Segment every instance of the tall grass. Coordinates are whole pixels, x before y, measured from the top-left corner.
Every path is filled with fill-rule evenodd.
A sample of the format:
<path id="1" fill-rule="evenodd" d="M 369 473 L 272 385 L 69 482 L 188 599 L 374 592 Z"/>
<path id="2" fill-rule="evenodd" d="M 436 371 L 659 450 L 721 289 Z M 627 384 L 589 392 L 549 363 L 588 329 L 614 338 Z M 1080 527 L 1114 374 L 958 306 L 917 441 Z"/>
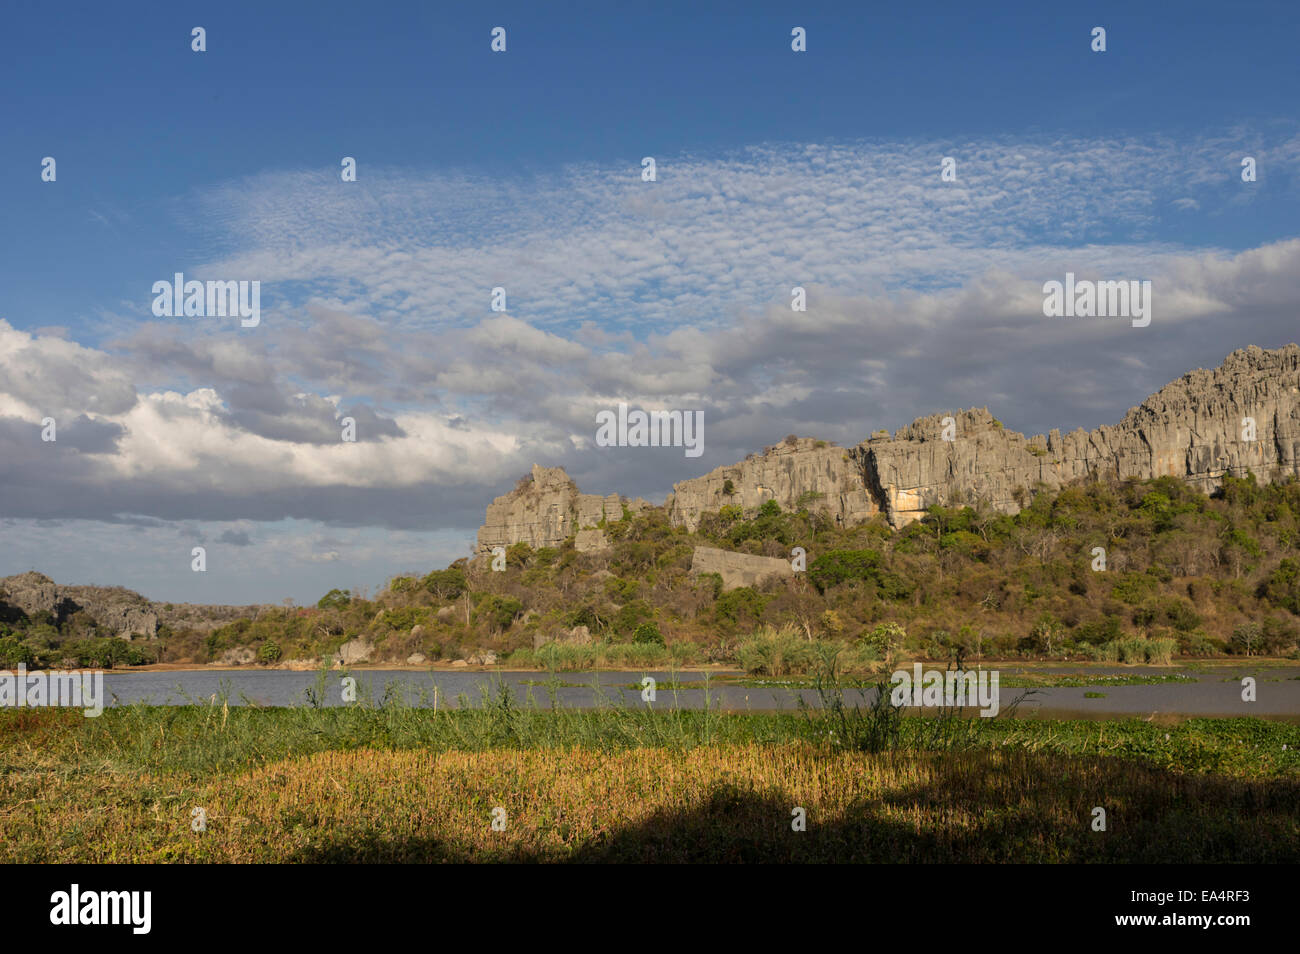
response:
<path id="1" fill-rule="evenodd" d="M 167 773 L 0 776 L 0 836 L 0 862 L 424 862 L 439 861 L 1084 862 L 1284 862 L 1300 854 L 1300 824 L 1293 813 L 1300 789 L 1295 778 L 1265 782 L 1174 774 L 1104 757 L 1064 756 L 1018 749 L 922 753 L 902 759 L 895 753 L 831 752 L 803 741 L 777 745 L 721 743 L 672 754 L 649 748 L 456 751 L 329 751 L 254 765 L 244 772 L 193 779 Z M 1101 838 L 1089 828 L 1092 806 L 1111 806 L 1112 831 Z M 202 806 L 209 822 L 202 833 L 190 829 L 190 811 Z M 793 808 L 806 812 L 807 831 L 791 831 Z M 504 830 L 491 827 L 496 809 L 503 811 Z"/>
<path id="2" fill-rule="evenodd" d="M 654 644 L 621 643 L 580 645 L 551 642 L 535 649 L 522 648 L 511 653 L 505 660 L 505 665 L 510 667 L 568 671 L 580 671 L 604 668 L 660 668 L 691 665 L 698 660 L 697 647 L 689 643 L 676 643 L 667 647 Z"/>
<path id="3" fill-rule="evenodd" d="M 737 645 L 736 654 L 737 662 L 749 674 L 775 677 L 812 674 L 825 670 L 832 657 L 841 671 L 872 672 L 883 666 L 874 650 L 866 646 L 852 646 L 824 640 L 811 640 L 793 625 L 774 627 L 765 625 L 760 627 L 747 639 Z"/>
<path id="4" fill-rule="evenodd" d="M 1112 663 L 1169 665 L 1177 648 L 1177 642 L 1174 638 L 1160 637 L 1155 638 L 1125 637 L 1093 648 L 1091 654 L 1095 660 Z"/>

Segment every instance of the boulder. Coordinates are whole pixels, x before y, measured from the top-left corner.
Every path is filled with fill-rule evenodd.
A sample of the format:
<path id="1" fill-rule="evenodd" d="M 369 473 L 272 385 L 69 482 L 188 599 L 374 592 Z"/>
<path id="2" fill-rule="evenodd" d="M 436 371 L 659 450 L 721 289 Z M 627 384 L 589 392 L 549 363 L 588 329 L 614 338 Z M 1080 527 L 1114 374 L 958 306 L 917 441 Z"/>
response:
<path id="1" fill-rule="evenodd" d="M 407 657 L 406 662 L 409 665 L 423 665 L 427 662 L 427 658 L 424 654 L 416 652 L 418 653 L 413 653 Z"/>
<path id="2" fill-rule="evenodd" d="M 771 577 L 792 577 L 794 573 L 790 560 L 764 557 L 709 547 L 695 547 L 690 573 L 718 573 L 722 578 L 724 590 L 744 586 L 754 586 Z"/>
<path id="3" fill-rule="evenodd" d="M 256 660 L 256 654 L 252 649 L 247 647 L 239 647 L 225 650 L 218 659 L 218 665 L 229 666 L 250 665 Z"/>
<path id="4" fill-rule="evenodd" d="M 533 634 L 533 648 L 538 649 L 550 642 L 572 645 L 588 645 L 593 641 L 588 626 L 580 625 L 566 630 L 562 629 L 557 632 L 545 633 L 538 632 Z"/>
<path id="5" fill-rule="evenodd" d="M 374 644 L 362 637 L 358 637 L 343 644 L 335 654 L 332 660 L 337 664 L 346 666 L 368 661 L 374 650 Z"/>

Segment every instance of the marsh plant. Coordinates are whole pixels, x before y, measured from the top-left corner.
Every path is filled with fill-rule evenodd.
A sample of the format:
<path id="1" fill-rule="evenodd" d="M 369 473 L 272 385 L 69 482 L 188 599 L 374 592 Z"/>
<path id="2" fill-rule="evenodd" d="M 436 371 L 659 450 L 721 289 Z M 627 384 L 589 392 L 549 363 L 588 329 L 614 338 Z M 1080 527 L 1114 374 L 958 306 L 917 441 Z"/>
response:
<path id="1" fill-rule="evenodd" d="M 839 654 L 829 647 L 823 648 L 813 686 L 819 703 L 815 707 L 800 697 L 799 708 L 816 739 L 833 747 L 872 753 L 892 751 L 946 751 L 972 748 L 984 737 L 979 708 L 964 701 L 954 704 L 941 704 L 923 715 L 907 716 L 904 705 L 894 702 L 892 676 L 882 673 L 873 677 L 846 676 L 840 668 Z M 1002 707 L 999 717 L 1014 718 L 1019 705 L 1039 690 L 1026 689 L 1007 706 Z"/>

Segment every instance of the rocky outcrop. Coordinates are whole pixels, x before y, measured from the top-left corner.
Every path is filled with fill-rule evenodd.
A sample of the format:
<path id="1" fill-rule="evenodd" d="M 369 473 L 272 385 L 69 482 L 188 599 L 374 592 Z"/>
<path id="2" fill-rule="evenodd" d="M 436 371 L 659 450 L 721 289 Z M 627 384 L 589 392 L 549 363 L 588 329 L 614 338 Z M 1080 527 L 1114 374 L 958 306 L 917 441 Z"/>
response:
<path id="1" fill-rule="evenodd" d="M 884 431 L 848 450 L 818 440 L 791 437 L 743 461 L 676 484 L 664 505 L 671 523 L 695 531 L 703 514 L 734 505 L 750 517 L 769 499 L 786 511 L 806 507 L 846 526 L 883 514 L 895 528 L 920 518 L 931 505 L 983 504 L 1004 513 L 1017 513 L 1035 494 L 1087 476 L 1116 479 L 1175 476 L 1207 492 L 1220 485 L 1225 475 L 1241 477 L 1252 471 L 1262 482 L 1300 473 L 1300 346 L 1292 344 L 1273 351 L 1252 347 L 1232 352 L 1218 369 L 1192 371 L 1153 394 L 1113 426 L 1030 437 L 1005 429 L 985 407 L 922 417 L 891 435 Z M 551 546 L 584 525 L 579 511 L 594 512 L 592 501 L 618 500 L 580 495 L 562 471 L 534 467 L 532 486 L 498 499 L 488 510 L 488 524 L 480 532 L 480 545 L 546 539 Z"/>
<path id="2" fill-rule="evenodd" d="M 574 548 L 580 552 L 595 552 L 610 549 L 610 544 L 603 531 L 599 529 L 578 530 L 575 539 Z"/>
<path id="3" fill-rule="evenodd" d="M 1027 439 L 1022 434 L 1006 431 L 986 408 L 923 417 L 891 437 L 874 437 L 849 452 L 863 475 L 869 494 L 896 528 L 922 517 L 928 507 L 936 503 L 948 506 L 982 503 L 1003 512 L 1016 513 L 1038 486 L 1059 486 L 1060 468 L 1051 457 L 1047 441 L 1042 438 Z M 945 427 L 952 439 L 944 439 Z"/>
<path id="4" fill-rule="evenodd" d="M 895 527 L 921 517 L 928 506 L 982 502 L 1002 512 L 1015 513 L 1040 489 L 1054 490 L 1075 479 L 1090 476 L 1117 479 L 1175 476 L 1208 493 L 1221 484 L 1224 475 L 1242 477 L 1251 472 L 1264 482 L 1296 474 L 1300 437 L 1300 346 L 1293 344 L 1271 352 L 1254 347 L 1233 352 L 1219 369 L 1192 371 L 1129 411 L 1118 425 L 1029 438 L 1004 429 L 985 408 L 953 414 L 951 440 L 944 440 L 944 414 L 919 419 L 890 438 L 868 440 L 850 452 L 863 473 L 869 492 Z"/>
<path id="5" fill-rule="evenodd" d="M 374 644 L 363 637 L 357 637 L 342 644 L 332 658 L 332 662 L 336 665 L 348 666 L 368 661 L 375 650 Z"/>
<path id="6" fill-rule="evenodd" d="M 223 605 L 151 603 L 152 610 L 157 614 L 159 625 L 165 625 L 175 630 L 191 630 L 203 633 L 209 632 L 241 619 L 258 620 L 270 614 L 282 614 L 285 608 L 273 604 L 233 605 Z"/>
<path id="7" fill-rule="evenodd" d="M 61 586 L 39 572 L 29 572 L 0 579 L 0 601 L 21 611 L 29 617 L 47 611 L 56 623 L 61 624 L 78 612 L 84 612 L 109 634 L 123 638 L 130 638 L 137 635 L 151 637 L 157 635 L 158 617 L 151 602 L 138 594 L 121 587 Z"/>
<path id="8" fill-rule="evenodd" d="M 563 629 L 552 633 L 536 632 L 533 636 L 533 648 L 537 649 L 551 642 L 568 645 L 589 645 L 593 642 L 588 626 L 579 625 L 567 630 Z"/>
<path id="9" fill-rule="evenodd" d="M 0 621 L 4 615 L 4 606 L 8 605 L 30 617 L 42 612 L 49 612 L 56 623 L 63 623 L 79 612 L 85 613 L 106 633 L 126 639 L 136 636 L 155 638 L 161 625 L 174 629 L 208 632 L 240 619 L 257 619 L 270 612 L 281 613 L 283 608 L 270 605 L 238 606 L 156 603 L 127 588 L 77 585 L 61 585 L 35 571 L 0 579 Z"/>
<path id="10" fill-rule="evenodd" d="M 643 500 L 630 501 L 616 493 L 605 496 L 581 493 L 562 468 L 546 468 L 534 465 L 530 479 L 526 478 L 510 493 L 495 499 L 488 507 L 485 522 L 478 533 L 479 552 L 487 552 L 496 546 L 509 546 L 523 541 L 535 549 L 558 546 L 582 529 L 594 528 L 605 519 L 612 521 L 622 519 L 624 508 L 635 511 L 649 505 Z"/>
<path id="11" fill-rule="evenodd" d="M 825 441 L 803 438 L 788 438 L 782 443 L 768 448 L 760 455 L 752 455 L 743 462 L 718 468 L 706 475 L 676 484 L 665 504 L 671 522 L 695 531 L 703 513 L 719 511 L 725 505 L 739 506 L 745 513 L 751 513 L 768 500 L 774 500 L 785 510 L 804 506 L 825 511 L 841 525 L 850 525 L 868 518 L 880 509 L 867 491 L 859 465 L 848 451 Z"/>
<path id="12" fill-rule="evenodd" d="M 695 547 L 693 555 L 691 573 L 716 573 L 721 576 L 724 590 L 745 586 L 754 586 L 771 577 L 792 577 L 794 572 L 791 562 L 785 559 L 764 557 L 709 547 Z"/>

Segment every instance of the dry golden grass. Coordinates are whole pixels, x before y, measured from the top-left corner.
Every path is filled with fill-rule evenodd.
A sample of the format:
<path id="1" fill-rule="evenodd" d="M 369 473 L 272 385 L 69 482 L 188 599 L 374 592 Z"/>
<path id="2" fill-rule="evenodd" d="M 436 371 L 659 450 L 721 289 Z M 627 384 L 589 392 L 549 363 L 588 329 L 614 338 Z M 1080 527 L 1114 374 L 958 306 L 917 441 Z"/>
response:
<path id="1" fill-rule="evenodd" d="M 76 862 L 205 861 L 232 862 L 313 861 L 421 862 L 454 861 L 1278 861 L 1300 856 L 1300 782 L 1180 775 L 1113 759 L 1072 757 L 1014 749 L 874 755 L 825 751 L 805 743 L 704 746 L 685 751 L 641 748 L 610 753 L 588 749 L 459 751 L 330 751 L 278 761 L 249 771 L 211 776 L 105 771 L 86 773 L 35 771 L 0 776 L 0 860 Z M 1106 807 L 1109 831 L 1091 831 L 1092 807 Z M 807 810 L 807 832 L 791 831 L 792 808 Z M 207 830 L 191 831 L 193 807 L 207 810 Z M 492 830 L 493 808 L 506 809 L 505 831 Z"/>

